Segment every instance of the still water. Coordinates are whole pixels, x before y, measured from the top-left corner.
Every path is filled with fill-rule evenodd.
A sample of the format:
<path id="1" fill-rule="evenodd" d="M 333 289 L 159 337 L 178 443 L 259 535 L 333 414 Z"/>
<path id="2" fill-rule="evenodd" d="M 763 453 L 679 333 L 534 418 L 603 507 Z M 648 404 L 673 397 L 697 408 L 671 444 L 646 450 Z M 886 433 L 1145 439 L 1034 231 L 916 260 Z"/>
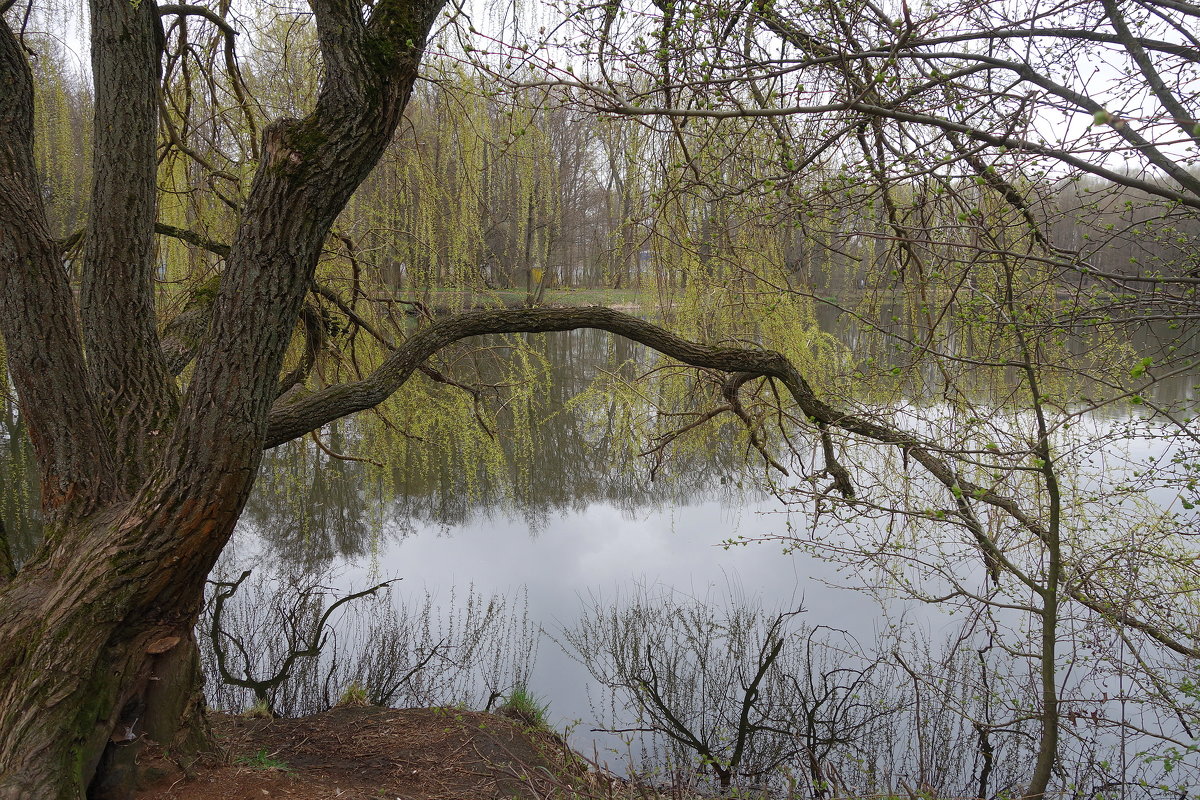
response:
<path id="1" fill-rule="evenodd" d="M 505 598 L 528 620 L 531 672 L 495 670 L 458 686 L 468 704 L 482 705 L 493 689 L 506 693 L 518 679 L 547 705 L 551 724 L 572 729 L 572 741 L 581 749 L 603 748 L 602 759 L 623 762 L 618 740 L 592 731 L 603 725 L 629 725 L 581 664 L 558 643 L 587 608 L 623 603 L 634 595 L 665 591 L 704 603 L 744 597 L 775 611 L 803 609 L 803 624 L 843 630 L 866 643 L 902 624 L 935 642 L 961 627 L 961 617 L 876 586 L 880 575 L 870 567 L 831 563 L 780 543 L 789 536 L 818 537 L 836 523 L 813 518 L 811 504 L 786 504 L 772 492 L 819 466 L 810 448 L 779 455 L 791 473 L 786 479 L 770 472 L 756 452 L 721 428 L 698 444 L 645 454 L 650 447 L 612 424 L 617 401 L 578 403 L 595 379 L 632 380 L 648 360 L 640 349 L 596 331 L 526 339 L 525 344 L 545 360 L 541 388 L 499 416 L 493 437 L 465 419 L 419 435 L 420 455 L 389 459 L 387 468 L 334 458 L 298 442 L 270 454 L 251 503 L 218 571 L 228 579 L 249 568 L 267 575 L 294 572 L 316 575 L 336 595 L 398 577 L 388 602 L 412 606 L 427 598 L 447 616 L 466 591 Z M 1079 427 L 1113 434 L 1113 441 L 1093 454 L 1108 476 L 1170 452 L 1137 421 L 1147 414 L 1140 409 L 1083 418 Z M 1188 405 L 1195 389 L 1195 375 L 1182 373 L 1155 387 L 1154 403 Z M 361 431 L 346 423 L 324 433 L 326 448 L 368 454 Z M 462 437 L 489 438 L 504 454 L 487 468 L 478 467 Z M 1088 686 L 1064 683 L 1064 693 L 1109 693 L 1103 675 Z M 971 555 L 970 588 L 984 592 L 988 580 Z M 645 415 L 672 413 L 657 397 Z M 485 342 L 484 352 L 506 351 L 506 342 Z M 1149 501 L 1170 505 L 1176 498 L 1161 491 Z M 1140 436 L 1121 438 L 1121 429 L 1132 424 Z M 933 403 L 925 408 L 935 425 L 940 414 Z M 1026 622 L 1010 613 L 1007 623 L 1018 629 Z M 857 463 L 879 470 L 869 455 Z"/>
<path id="2" fill-rule="evenodd" d="M 503 632 L 474 644 L 497 654 L 441 651 L 439 658 L 472 663 L 463 674 L 424 689 L 423 699 L 483 706 L 493 692 L 508 693 L 518 681 L 547 706 L 551 725 L 570 729 L 573 744 L 617 765 L 638 759 L 623 752 L 619 739 L 591 729 L 636 724 L 559 643 L 585 612 L 665 593 L 686 604 L 757 603 L 770 612 L 803 609 L 802 625 L 843 630 L 866 649 L 899 628 L 936 644 L 965 625 L 954 609 L 913 602 L 887 587 L 872 563 L 823 560 L 786 544 L 848 533 L 829 510 L 815 518 L 813 502 L 786 504 L 775 494 L 801 484 L 822 465 L 811 444 L 799 435 L 791 452 L 772 442 L 769 449 L 790 473 L 769 469 L 735 424 L 709 424 L 659 450 L 639 425 L 664 430 L 686 426 L 695 418 L 671 415 L 702 406 L 694 396 L 657 389 L 663 375 L 637 383 L 651 361 L 642 349 L 597 331 L 522 338 L 528 369 L 516 378 L 502 366 L 513 353 L 511 340 L 479 341 L 450 354 L 446 366 L 469 365 L 460 378 L 507 385 L 488 399 L 502 411 L 482 423 L 454 391 L 416 391 L 382 426 L 367 419 L 338 423 L 320 432 L 321 448 L 306 439 L 268 452 L 255 492 L 213 579 L 229 581 L 248 569 L 262 582 L 256 594 L 244 589 L 226 627 L 249 642 L 260 678 L 277 652 L 281 631 L 270 624 L 288 582 L 320 588 L 322 602 L 395 578 L 385 598 L 356 600 L 335 618 L 327 652 L 302 676 L 311 690 L 293 691 L 284 704 L 293 712 L 313 711 L 336 700 L 342 685 L 329 676 L 358 648 L 371 647 L 395 608 L 415 609 L 425 646 L 445 641 L 494 596 L 502 604 Z M 1169 464 L 1175 445 L 1158 437 L 1148 406 L 1187 409 L 1195 406 L 1196 372 L 1184 369 L 1157 383 L 1143 403 L 1076 418 L 1083 441 L 1103 433 L 1107 441 L 1076 458 L 1095 471 L 1080 474 L 1075 490 L 1086 492 L 1090 481 L 1136 485 L 1134 472 L 1157 458 Z M 21 556 L 37 538 L 32 466 L 18 416 L 10 407 L 4 416 L 1 511 Z M 1108 666 L 1083 679 L 1081 670 L 1065 669 L 1061 692 L 1081 714 L 1097 711 L 1163 730 L 1163 711 L 1113 702 L 1131 692 L 1125 672 Z M 1108 779 L 1148 774 L 1147 743 L 1118 741 L 1110 729 L 1065 745 L 1111 774 L 1073 776 L 1100 786 Z M 935 371 L 926 371 L 922 390 L 873 413 L 919 418 L 933 432 L 954 416 L 941 410 Z M 857 477 L 885 491 L 903 477 L 904 467 L 866 452 L 844 454 Z M 1093 641 L 1064 627 L 1064 665 L 1113 659 L 1113 641 Z M 919 546 L 963 565 L 957 574 L 972 591 L 987 591 L 987 577 L 972 549 L 936 548 L 931 541 Z M 895 761 L 918 761 L 976 744 L 961 738 L 914 755 L 916 730 L 897 734 Z M 853 321 L 831 317 L 820 322 L 857 353 L 869 351 L 871 341 Z M 849 530 L 862 544 L 879 540 L 896 519 L 883 512 Z M 210 703 L 239 711 L 254 699 L 248 692 L 219 687 L 210 675 Z M 1141 514 L 1180 505 L 1180 491 L 1163 487 L 1140 494 Z M 991 680 L 1006 674 L 1014 697 L 1028 691 L 1028 661 L 997 665 Z M 1018 779 L 1029 746 L 1017 736 L 1006 754 Z M 1029 621 L 1011 610 L 996 617 L 1019 635 Z M 1156 338 L 1148 335 L 1137 352 L 1155 352 Z M 944 774 L 978 769 L 969 758 Z M 1189 754 L 1174 774 L 1200 767 Z M 1029 424 L 1016 412 L 1003 425 Z M 892 770 L 910 777 L 927 768 Z M 1188 746 L 1190 733 L 1171 745 Z M 890 366 L 883 350 L 879 372 Z"/>
<path id="3" fill-rule="evenodd" d="M 528 689 L 547 703 L 554 725 L 595 726 L 587 671 L 554 642 L 594 599 L 615 600 L 639 587 L 665 587 L 689 597 L 744 595 L 762 598 L 767 606 L 785 611 L 803 607 L 808 624 L 834 626 L 870 637 L 879 622 L 881 607 L 871 595 L 848 588 L 832 566 L 802 553 L 787 553 L 779 542 L 729 545 L 730 540 L 776 537 L 808 512 L 790 509 L 764 489 L 763 461 L 714 438 L 701 453 L 672 454 L 652 475 L 650 458 L 619 459 L 616 432 L 584 423 L 588 410 L 565 408 L 599 371 L 628 369 L 645 354 L 600 332 L 584 331 L 536 339 L 553 375 L 545 396 L 538 398 L 534 441 L 524 454 L 498 429 L 496 438 L 508 451 L 504 471 L 465 479 L 453 436 L 441 443 L 445 448 L 410 479 L 403 467 L 384 476 L 370 465 L 335 460 L 301 443 L 274 452 L 219 569 L 227 577 L 248 569 L 330 573 L 333 586 L 345 591 L 390 578 L 402 579 L 392 590 L 398 603 L 433 595 L 436 602 L 471 587 L 484 596 L 523 597 L 532 626 L 542 630 Z M 395 492 L 378 487 L 395 480 Z M 484 436 L 477 428 L 460 435 Z"/>

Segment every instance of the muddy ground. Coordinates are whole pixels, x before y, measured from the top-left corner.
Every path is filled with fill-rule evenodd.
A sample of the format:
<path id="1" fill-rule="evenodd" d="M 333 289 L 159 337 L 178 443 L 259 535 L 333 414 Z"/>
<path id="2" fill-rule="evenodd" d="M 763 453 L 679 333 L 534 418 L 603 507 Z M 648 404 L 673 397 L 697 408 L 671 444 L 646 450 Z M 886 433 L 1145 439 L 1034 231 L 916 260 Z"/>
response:
<path id="1" fill-rule="evenodd" d="M 587 765 L 555 735 L 501 716 L 453 709 L 386 709 L 371 707 L 342 707 L 310 717 L 297 719 L 255 719 L 215 714 L 210 720 L 222 754 L 186 768 L 160 753 L 146 752 L 141 766 L 145 784 L 137 800 L 261 800 L 272 797 L 314 800 L 330 798 L 408 800 L 487 800 L 491 798 L 537 798 L 568 795 L 571 786 L 586 796 L 612 796 L 614 787 L 587 770 Z"/>

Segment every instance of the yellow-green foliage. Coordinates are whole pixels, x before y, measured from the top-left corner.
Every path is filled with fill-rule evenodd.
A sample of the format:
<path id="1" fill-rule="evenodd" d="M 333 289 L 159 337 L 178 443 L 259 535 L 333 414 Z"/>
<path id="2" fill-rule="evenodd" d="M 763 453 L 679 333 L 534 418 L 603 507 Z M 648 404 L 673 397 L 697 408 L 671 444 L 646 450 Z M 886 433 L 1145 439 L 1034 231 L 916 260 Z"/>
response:
<path id="1" fill-rule="evenodd" d="M 35 86 L 35 160 L 47 190 L 49 216 L 55 235 L 63 239 L 82 227 L 91 172 L 90 158 L 91 120 L 90 98 L 81 78 L 68 72 L 65 48 L 48 37 L 38 37 L 32 43 L 42 55 L 33 61 Z"/>
<path id="2" fill-rule="evenodd" d="M 521 96 L 502 101 L 495 99 L 495 89 L 457 68 L 430 63 L 429 69 L 438 73 L 438 82 L 418 85 L 397 138 L 372 176 L 360 189 L 342 220 L 356 230 L 395 283 L 424 297 L 432 287 L 483 288 L 482 269 L 487 264 L 499 270 L 499 280 L 523 287 L 527 270 L 546 267 L 550 244 L 558 226 L 558 161 L 538 110 L 529 104 L 537 99 Z"/>
<path id="3" fill-rule="evenodd" d="M 40 517 L 37 513 L 40 503 L 37 487 L 39 474 L 32 446 L 26 435 L 26 430 L 15 404 L 0 396 L 0 427 L 5 434 L 0 441 L 0 521 L 6 521 L 10 547 L 19 559 L 27 554 L 26 550 L 38 540 L 35 534 L 40 531 Z M 0 339 L 0 356 L 3 355 L 2 339 Z M 4 363 L 0 357 L 0 369 Z"/>

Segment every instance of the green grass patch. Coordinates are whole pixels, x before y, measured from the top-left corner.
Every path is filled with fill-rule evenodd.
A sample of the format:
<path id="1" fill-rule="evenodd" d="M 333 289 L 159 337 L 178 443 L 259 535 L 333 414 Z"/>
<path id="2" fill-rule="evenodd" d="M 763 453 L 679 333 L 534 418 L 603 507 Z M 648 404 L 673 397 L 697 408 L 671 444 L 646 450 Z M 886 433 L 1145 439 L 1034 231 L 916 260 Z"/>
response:
<path id="1" fill-rule="evenodd" d="M 531 727 L 545 729 L 549 728 L 547 718 L 548 704 L 534 695 L 523 685 L 517 685 L 499 708 L 500 715 L 516 719 Z"/>
<path id="2" fill-rule="evenodd" d="M 342 693 L 337 703 L 337 707 L 362 707 L 372 705 L 371 700 L 368 690 L 356 682 L 352 682 Z"/>
<path id="3" fill-rule="evenodd" d="M 276 770 L 288 772 L 292 771 L 289 765 L 285 762 L 275 757 L 276 754 L 269 754 L 264 750 L 261 749 L 253 755 L 237 758 L 235 763 L 255 769 L 272 770 Z"/>

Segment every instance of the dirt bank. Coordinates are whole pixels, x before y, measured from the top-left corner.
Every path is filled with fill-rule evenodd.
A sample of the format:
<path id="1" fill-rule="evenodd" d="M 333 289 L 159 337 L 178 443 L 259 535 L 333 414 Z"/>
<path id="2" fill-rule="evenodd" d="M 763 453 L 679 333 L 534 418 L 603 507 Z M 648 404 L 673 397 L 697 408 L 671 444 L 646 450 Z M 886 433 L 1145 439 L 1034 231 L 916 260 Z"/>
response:
<path id="1" fill-rule="evenodd" d="M 137 800 L 244 800 L 277 797 L 305 800 L 385 798 L 392 800 L 484 800 L 490 798 L 534 798 L 547 796 L 554 784 L 591 783 L 584 765 L 557 736 L 496 715 L 450 709 L 420 709 L 398 710 L 369 707 L 343 707 L 302 719 L 250 719 L 215 714 L 210 722 L 225 754 L 207 764 L 195 765 L 190 776 L 160 754 L 148 754 L 142 765 L 147 784 Z"/>

